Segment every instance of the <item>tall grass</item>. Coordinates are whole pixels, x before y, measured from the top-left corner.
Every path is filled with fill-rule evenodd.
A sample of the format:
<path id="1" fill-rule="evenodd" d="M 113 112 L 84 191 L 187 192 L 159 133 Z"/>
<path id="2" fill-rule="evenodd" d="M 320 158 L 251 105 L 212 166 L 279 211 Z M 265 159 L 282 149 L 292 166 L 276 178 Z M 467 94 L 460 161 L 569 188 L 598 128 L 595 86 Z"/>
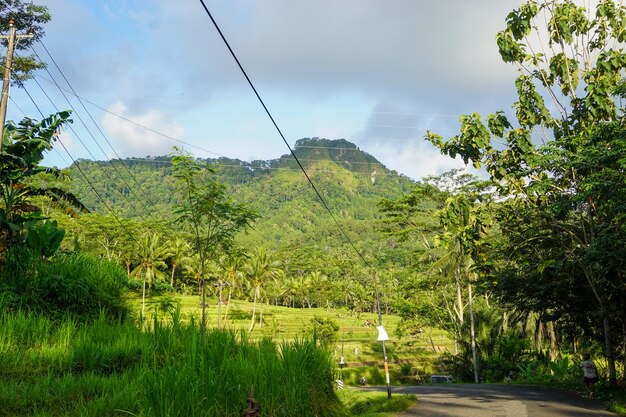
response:
<path id="1" fill-rule="evenodd" d="M 333 390 L 333 363 L 329 352 L 310 340 L 301 339 L 277 345 L 270 340 L 249 341 L 243 333 L 212 330 L 203 335 L 196 324 L 170 320 L 166 326 L 156 317 L 144 331 L 130 321 L 109 321 L 104 314 L 89 325 L 69 318 L 54 322 L 42 316 L 20 312 L 0 314 L 0 416 L 40 415 L 95 416 L 125 415 L 150 416 L 240 416 L 252 386 L 263 416 L 343 416 L 344 411 Z"/>
<path id="2" fill-rule="evenodd" d="M 7 252 L 5 264 L 0 270 L 0 310 L 26 310 L 38 313 L 43 313 L 50 317 L 59 318 L 64 315 L 71 314 L 82 320 L 95 320 L 102 311 L 112 317 L 125 316 L 128 312 L 124 297 L 126 289 L 126 274 L 120 266 L 112 262 L 79 254 L 60 254 L 48 260 L 41 259 L 24 247 L 16 247 Z"/>

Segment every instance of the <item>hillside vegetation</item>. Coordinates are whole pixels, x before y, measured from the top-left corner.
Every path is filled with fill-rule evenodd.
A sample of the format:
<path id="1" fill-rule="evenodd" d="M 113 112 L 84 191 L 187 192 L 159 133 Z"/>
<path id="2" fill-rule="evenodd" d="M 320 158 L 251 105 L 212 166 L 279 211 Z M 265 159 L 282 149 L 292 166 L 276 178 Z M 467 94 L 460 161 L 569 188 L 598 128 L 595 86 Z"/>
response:
<path id="1" fill-rule="evenodd" d="M 225 185 L 238 202 L 246 204 L 259 213 L 254 228 L 241 237 L 242 243 L 248 246 L 268 246 L 274 250 L 304 241 L 337 247 L 345 246 L 346 242 L 290 154 L 273 160 L 248 162 L 224 158 L 202 160 L 216 166 L 216 180 Z M 353 144 L 345 140 L 313 139 L 298 139 L 294 148 L 295 153 L 331 210 L 347 233 L 360 244 L 365 240 L 378 241 L 373 220 L 381 217 L 376 205 L 381 198 L 398 198 L 409 190 L 414 181 L 389 170 L 372 156 L 360 150 Z M 92 212 L 107 215 L 108 211 L 105 204 L 94 192 L 89 183 L 96 189 L 110 207 L 114 207 L 121 217 L 128 219 L 173 220 L 176 202 L 175 180 L 172 174 L 171 157 L 162 156 L 137 159 L 102 161 L 78 161 L 81 171 L 87 175 L 88 182 L 76 168 L 70 169 L 73 191 Z"/>

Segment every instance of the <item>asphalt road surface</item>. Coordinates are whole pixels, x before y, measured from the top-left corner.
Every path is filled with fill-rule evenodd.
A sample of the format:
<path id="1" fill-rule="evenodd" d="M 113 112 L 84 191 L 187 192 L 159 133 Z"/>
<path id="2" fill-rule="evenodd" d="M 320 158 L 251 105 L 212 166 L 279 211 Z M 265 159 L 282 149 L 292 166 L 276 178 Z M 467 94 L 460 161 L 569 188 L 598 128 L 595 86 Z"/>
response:
<path id="1" fill-rule="evenodd" d="M 419 403 L 401 416 L 406 417 L 426 416 L 433 417 L 585 417 L 616 416 L 605 410 L 606 404 L 600 400 L 590 400 L 577 393 L 561 391 L 539 387 L 518 385 L 484 384 L 443 384 L 437 385 L 406 387 L 392 387 L 392 393 L 417 394 Z M 386 387 L 373 387 L 367 389 L 386 390 Z"/>

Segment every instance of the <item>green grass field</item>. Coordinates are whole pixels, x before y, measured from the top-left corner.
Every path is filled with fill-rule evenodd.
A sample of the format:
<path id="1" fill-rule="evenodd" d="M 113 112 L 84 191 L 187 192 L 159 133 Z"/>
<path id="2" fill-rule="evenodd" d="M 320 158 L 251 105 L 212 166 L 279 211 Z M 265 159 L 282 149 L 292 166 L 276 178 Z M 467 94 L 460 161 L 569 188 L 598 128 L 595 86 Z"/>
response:
<path id="1" fill-rule="evenodd" d="M 334 320 L 339 326 L 336 340 L 333 344 L 333 356 L 337 363 L 342 355 L 342 346 L 346 367 L 343 371 L 348 375 L 355 374 L 354 379 L 359 380 L 358 370 L 362 368 L 364 376 L 371 376 L 367 382 L 375 383 L 378 378 L 377 374 L 364 368 L 378 367 L 382 366 L 382 354 L 381 343 L 377 341 L 377 333 L 378 316 L 373 313 L 356 313 L 343 309 L 305 308 L 292 308 L 262 304 L 257 304 L 255 329 L 249 335 L 252 340 L 271 337 L 276 341 L 290 341 L 304 334 L 306 325 L 315 315 Z M 445 332 L 437 329 L 426 329 L 420 336 L 397 338 L 395 330 L 400 318 L 394 315 L 383 315 L 383 324 L 391 339 L 385 344 L 392 371 L 408 373 L 407 364 L 411 365 L 421 376 L 437 372 L 439 359 L 444 353 L 453 351 L 453 344 Z M 183 320 L 194 320 L 199 323 L 201 316 L 201 302 L 199 296 L 164 295 L 146 298 L 146 323 L 156 314 L 163 318 L 166 311 L 180 305 Z M 250 301 L 231 300 L 230 305 L 221 307 L 222 323 L 223 328 L 247 331 L 250 327 L 253 305 Z M 218 326 L 218 307 L 216 298 L 207 298 L 207 327 L 213 328 Z M 141 310 L 141 297 L 133 295 L 129 302 L 137 315 Z M 401 381 L 397 378 L 394 383 L 409 382 L 406 377 Z M 405 363 L 403 372 L 399 369 Z M 259 323 L 261 312 L 263 321 Z"/>
<path id="2" fill-rule="evenodd" d="M 253 385 L 255 398 L 261 405 L 261 416 L 278 417 L 294 415 L 340 417 L 351 415 L 390 417 L 414 404 L 415 397 L 396 394 L 390 402 L 384 393 L 369 393 L 350 389 L 336 390 L 337 369 L 331 352 L 310 339 L 297 337 L 277 343 L 268 337 L 251 339 L 245 331 L 219 331 L 211 328 L 204 335 L 196 323 L 184 322 L 174 313 L 168 321 L 152 317 L 141 326 L 131 320 L 120 322 L 102 316 L 94 322 L 82 323 L 68 317 L 59 320 L 52 320 L 43 316 L 21 312 L 0 313 L 0 416 L 96 416 L 129 415 L 151 417 L 181 417 L 240 416 Z"/>

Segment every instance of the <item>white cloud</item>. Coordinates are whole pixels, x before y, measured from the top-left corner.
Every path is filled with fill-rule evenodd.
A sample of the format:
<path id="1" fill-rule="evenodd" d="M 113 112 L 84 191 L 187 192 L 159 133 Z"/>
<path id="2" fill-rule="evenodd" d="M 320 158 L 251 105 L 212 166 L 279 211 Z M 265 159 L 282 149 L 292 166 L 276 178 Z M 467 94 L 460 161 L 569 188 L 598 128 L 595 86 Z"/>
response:
<path id="1" fill-rule="evenodd" d="M 176 142 L 165 137 L 165 135 L 182 141 L 185 134 L 185 129 L 160 110 L 151 110 L 141 114 L 131 114 L 123 103 L 117 102 L 109 107 L 110 113 L 106 113 L 102 121 L 103 126 L 121 156 L 130 156 L 163 155 L 169 153 Z M 111 114 L 111 112 L 131 120 L 137 124 L 135 124 Z M 156 134 L 155 131 L 163 134 Z M 149 130 L 141 126 L 149 128 Z"/>
<path id="2" fill-rule="evenodd" d="M 76 142 L 72 134 L 68 130 L 64 129 L 60 133 L 57 139 L 60 143 L 53 147 L 67 159 L 67 151 L 71 154 L 75 153 L 78 148 L 77 147 Z"/>
<path id="3" fill-rule="evenodd" d="M 437 175 L 455 168 L 464 168 L 465 166 L 462 161 L 458 159 L 454 159 L 441 155 L 438 149 L 423 141 L 416 141 L 402 144 L 400 147 L 390 147 L 383 144 L 378 144 L 368 147 L 367 152 L 373 155 L 389 168 L 404 174 L 414 179 L 419 179 L 428 175 Z"/>
<path id="4" fill-rule="evenodd" d="M 441 114 L 486 113 L 511 107 L 513 91 L 513 67 L 500 61 L 494 34 L 503 27 L 507 12 L 519 6 L 520 0 L 456 0 L 434 1 L 398 0 L 317 0 L 313 3 L 288 0 L 253 0 L 245 2 L 210 0 L 206 3 L 289 140 L 315 136 L 332 138 L 343 137 L 362 147 L 377 149 L 372 154 L 399 171 L 417 177 L 459 166 L 421 139 L 428 128 L 446 137 L 457 132 L 459 121 Z M 253 155 L 266 159 L 276 157 L 267 151 L 276 138 L 242 75 L 198 2 L 163 0 L 104 0 L 96 3 L 77 0 L 49 0 L 53 18 L 47 34 L 52 52 L 79 94 L 98 103 L 116 103 L 115 108 L 125 116 L 176 137 L 186 134 L 203 140 L 202 146 L 229 156 L 247 159 Z M 175 143 L 108 114 L 103 121 L 106 130 L 124 155 L 166 154 Z M 281 107 L 276 103 L 297 103 Z M 366 113 L 369 106 L 373 107 L 369 118 Z M 396 125 L 414 128 L 385 127 Z M 324 107 L 325 112 L 311 110 Z M 408 139 L 416 141 L 407 147 Z"/>

